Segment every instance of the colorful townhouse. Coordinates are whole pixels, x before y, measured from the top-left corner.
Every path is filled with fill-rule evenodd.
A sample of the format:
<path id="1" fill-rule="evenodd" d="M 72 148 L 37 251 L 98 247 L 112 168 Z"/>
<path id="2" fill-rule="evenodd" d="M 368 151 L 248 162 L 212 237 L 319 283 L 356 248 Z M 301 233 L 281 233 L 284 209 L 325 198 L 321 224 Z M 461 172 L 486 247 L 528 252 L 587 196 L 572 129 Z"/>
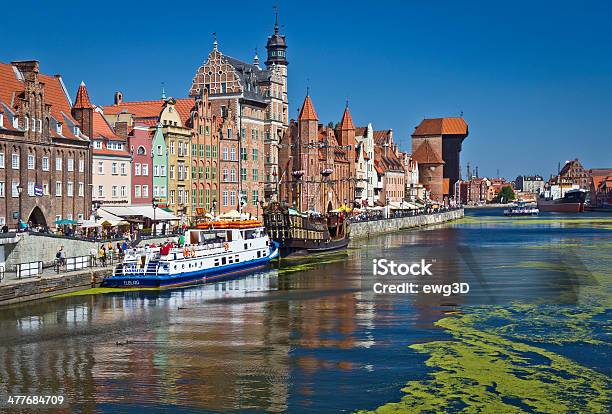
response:
<path id="1" fill-rule="evenodd" d="M 131 157 L 131 172 L 132 178 L 131 195 L 132 205 L 151 205 L 152 201 L 153 176 L 152 161 L 152 146 L 151 131 L 148 126 L 136 123 L 128 137 L 128 141 Z"/>

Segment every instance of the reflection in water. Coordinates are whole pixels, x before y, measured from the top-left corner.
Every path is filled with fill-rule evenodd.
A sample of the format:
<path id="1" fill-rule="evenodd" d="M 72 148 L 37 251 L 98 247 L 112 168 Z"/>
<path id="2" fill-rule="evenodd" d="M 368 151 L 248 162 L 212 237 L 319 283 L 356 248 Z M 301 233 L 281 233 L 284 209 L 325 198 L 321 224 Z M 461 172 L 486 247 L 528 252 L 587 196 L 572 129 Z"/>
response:
<path id="1" fill-rule="evenodd" d="M 347 253 L 333 254 L 307 261 L 290 262 L 287 267 L 252 274 L 237 280 L 164 291 L 134 291 L 100 295 L 66 297 L 2 309 L 0 316 L 0 397 L 9 394 L 65 394 L 73 410 L 113 413 L 146 404 L 148 411 L 182 410 L 296 412 L 332 412 L 372 407 L 401 398 L 400 390 L 407 380 L 424 378 L 428 371 L 422 362 L 427 358 L 406 345 L 447 338 L 447 334 L 432 325 L 448 311 L 474 304 L 497 304 L 518 301 L 571 301 L 582 280 L 569 270 L 567 254 L 535 248 L 556 241 L 602 237 L 603 230 L 537 224 L 526 226 L 474 219 L 465 223 L 404 232 L 362 240 L 353 244 Z M 373 295 L 372 260 L 382 258 L 408 263 L 425 258 L 435 260 L 432 277 L 416 282 L 470 282 L 469 295 L 445 297 L 440 295 Z M 531 266 L 534 262 L 547 263 L 549 267 Z"/>

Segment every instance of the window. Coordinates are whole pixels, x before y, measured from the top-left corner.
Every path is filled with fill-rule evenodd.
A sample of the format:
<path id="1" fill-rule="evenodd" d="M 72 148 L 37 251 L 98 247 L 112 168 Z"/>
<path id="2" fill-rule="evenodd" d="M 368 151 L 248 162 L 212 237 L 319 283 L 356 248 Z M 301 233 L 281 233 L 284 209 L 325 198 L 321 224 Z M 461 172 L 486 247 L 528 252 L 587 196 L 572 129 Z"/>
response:
<path id="1" fill-rule="evenodd" d="M 236 161 L 236 148 L 233 148 L 233 146 L 230 150 L 230 160 L 232 161 Z"/>
<path id="2" fill-rule="evenodd" d="M 174 179 L 174 174 L 175 172 L 174 165 L 171 165 L 169 168 L 169 177 L 170 179 Z"/>
<path id="3" fill-rule="evenodd" d="M 146 155 L 146 150 L 143 146 L 139 146 L 137 150 L 137 154 L 140 155 Z"/>
<path id="4" fill-rule="evenodd" d="M 212 147 L 212 158 L 215 159 L 217 158 L 217 147 L 218 146 L 214 145 Z"/>
<path id="5" fill-rule="evenodd" d="M 4 216 L 3 216 L 1 217 L 0 218 L 0 226 L 2 226 L 6 225 L 6 220 Z M 0 117 L 2 116 L 0 113 Z"/>
<path id="6" fill-rule="evenodd" d="M 175 153 L 175 143 L 174 141 L 170 141 L 170 154 L 174 155 Z"/>
<path id="7" fill-rule="evenodd" d="M 28 182 L 28 196 L 34 196 L 34 182 Z"/>
<path id="8" fill-rule="evenodd" d="M 205 167 L 201 166 L 199 168 L 199 179 L 203 179 L 204 177 L 204 168 Z"/>
<path id="9" fill-rule="evenodd" d="M 210 158 L 211 156 L 211 147 L 210 145 L 206 145 L 206 158 Z"/>
<path id="10" fill-rule="evenodd" d="M 197 144 L 192 144 L 191 146 L 192 150 L 191 153 L 192 157 L 196 157 L 197 155 L 197 146 L 198 148 Z"/>
<path id="11" fill-rule="evenodd" d="M 170 190 L 170 204 L 175 204 L 175 190 Z"/>
<path id="12" fill-rule="evenodd" d="M 142 176 L 148 176 L 149 174 L 148 175 L 148 170 L 149 164 L 142 164 Z"/>
<path id="13" fill-rule="evenodd" d="M 223 160 L 227 160 L 229 159 L 228 156 L 228 149 L 227 147 L 223 147 Z"/>
<path id="14" fill-rule="evenodd" d="M 113 198 L 117 198 L 118 196 L 118 186 L 114 185 L 113 187 L 112 185 L 111 195 Z"/>
<path id="15" fill-rule="evenodd" d="M 161 177 L 165 177 L 166 175 L 166 166 L 162 165 L 160 167 L 160 175 Z"/>
<path id="16" fill-rule="evenodd" d="M 259 160 L 258 159 L 258 149 L 254 149 L 256 148 L 252 149 L 252 159 L 255 161 Z"/>
<path id="17" fill-rule="evenodd" d="M 79 172 L 84 172 L 85 166 L 85 161 L 84 159 L 80 159 L 79 162 Z"/>
<path id="18" fill-rule="evenodd" d="M 133 173 L 137 176 L 140 176 L 141 174 L 141 164 L 137 163 L 135 165 L 135 173 Z"/>
<path id="19" fill-rule="evenodd" d="M 4 181 L 0 181 L 0 197 L 5 197 L 5 183 Z"/>
<path id="20" fill-rule="evenodd" d="M 94 149 L 102 149 L 102 141 L 96 140 L 95 140 L 93 145 Z"/>
<path id="21" fill-rule="evenodd" d="M 233 129 L 229 128 L 227 130 L 227 137 L 228 139 L 232 139 L 232 130 Z"/>
<path id="22" fill-rule="evenodd" d="M 236 191 L 231 191 L 230 194 L 230 204 L 231 206 L 235 206 L 236 204 Z"/>
<path id="23" fill-rule="evenodd" d="M 212 167 L 211 177 L 213 181 L 214 180 L 215 180 L 217 176 L 217 169 L 216 167 Z"/>
<path id="24" fill-rule="evenodd" d="M 98 174 L 100 175 L 104 175 L 104 163 L 101 161 L 99 161 L 98 164 Z"/>
<path id="25" fill-rule="evenodd" d="M 121 171 L 121 175 L 125 176 L 126 174 L 127 176 L 127 172 L 126 163 L 121 163 L 120 167 Z"/>
<path id="26" fill-rule="evenodd" d="M 158 165 L 154 165 L 153 168 L 153 174 L 155 177 L 159 176 L 159 167 Z"/>
<path id="27" fill-rule="evenodd" d="M 27 162 L 28 160 L 28 169 L 30 170 L 34 170 L 35 168 L 35 158 L 33 154 L 29 154 L 28 157 Z"/>
<path id="28" fill-rule="evenodd" d="M 62 158 L 56 158 L 56 163 L 55 170 L 57 171 L 61 171 L 62 169 Z"/>
<path id="29" fill-rule="evenodd" d="M 197 197 L 197 191 L 196 189 L 192 189 L 192 198 L 191 200 L 193 205 L 197 204 L 196 203 Z"/>
<path id="30" fill-rule="evenodd" d="M 222 200 L 223 206 L 228 206 L 228 191 L 223 191 L 223 196 Z"/>
<path id="31" fill-rule="evenodd" d="M 18 117 L 14 117 L 13 120 L 13 128 L 18 129 L 19 127 Z"/>
<path id="32" fill-rule="evenodd" d="M 224 168 L 223 171 L 223 181 L 226 182 L 228 181 L 229 177 L 229 173 L 227 168 Z"/>
<path id="33" fill-rule="evenodd" d="M 233 167 L 230 172 L 230 181 L 232 182 L 236 182 L 236 171 Z"/>
<path id="34" fill-rule="evenodd" d="M 241 159 L 246 161 L 248 158 L 247 153 L 247 149 L 243 147 L 243 149 L 242 147 L 240 151 L 241 153 Z"/>
<path id="35" fill-rule="evenodd" d="M 160 186 L 160 193 L 159 193 L 161 197 L 165 197 L 166 195 L 166 187 L 164 186 Z"/>
<path id="36" fill-rule="evenodd" d="M 0 153 L 0 168 L 5 168 L 5 155 L 4 153 Z"/>
<path id="37" fill-rule="evenodd" d="M 197 168 L 196 166 L 192 166 L 192 179 L 195 180 L 198 178 L 197 173 Z"/>
<path id="38" fill-rule="evenodd" d="M 57 197 L 62 196 L 62 182 L 60 181 L 56 181 L 55 194 Z"/>
<path id="39" fill-rule="evenodd" d="M 67 170 L 70 172 L 74 171 L 74 159 L 70 158 L 67 161 Z"/>
<path id="40" fill-rule="evenodd" d="M 147 198 L 149 195 L 149 186 L 147 185 L 143 185 L 142 188 L 142 196 L 143 198 Z"/>
<path id="41" fill-rule="evenodd" d="M 126 197 L 127 195 L 127 187 L 125 186 L 121 186 L 121 197 Z"/>
<path id="42" fill-rule="evenodd" d="M 18 170 L 20 167 L 20 159 L 19 154 L 13 153 L 12 156 L 12 169 L 14 169 Z"/>
<path id="43" fill-rule="evenodd" d="M 111 166 L 111 171 L 112 175 L 118 175 L 118 164 L 115 162 L 113 162 Z"/>
<path id="44" fill-rule="evenodd" d="M 19 182 L 14 180 L 12 182 L 12 197 L 17 198 L 15 197 L 19 197 L 18 186 L 19 186 Z"/>
<path id="45" fill-rule="evenodd" d="M 79 197 L 83 197 L 84 195 L 84 184 L 83 182 L 79 182 L 78 185 L 78 195 Z"/>
<path id="46" fill-rule="evenodd" d="M 67 188 L 66 186 L 67 192 L 67 196 L 72 197 L 73 195 L 73 182 L 69 182 L 71 181 L 67 182 Z"/>
<path id="47" fill-rule="evenodd" d="M 163 150 L 161 145 L 158 145 L 157 148 L 157 155 L 163 155 Z"/>
<path id="48" fill-rule="evenodd" d="M 206 166 L 205 178 L 208 180 L 210 177 L 210 167 L 208 166 Z"/>
<path id="49" fill-rule="evenodd" d="M 49 184 L 45 183 L 43 185 L 43 194 L 49 196 L 47 195 L 51 195 L 50 194 Z"/>
<path id="50" fill-rule="evenodd" d="M 199 144 L 199 156 L 203 158 L 204 156 L 204 144 Z"/>
<path id="51" fill-rule="evenodd" d="M 259 180 L 258 173 L 258 169 L 254 168 L 252 171 L 252 178 L 253 182 L 258 182 Z"/>
<path id="52" fill-rule="evenodd" d="M 135 185 L 135 198 L 140 198 L 141 196 L 141 186 L 139 185 Z"/>
<path id="53" fill-rule="evenodd" d="M 242 181 L 246 181 L 247 179 L 247 169 L 245 168 L 241 168 L 241 179 Z"/>

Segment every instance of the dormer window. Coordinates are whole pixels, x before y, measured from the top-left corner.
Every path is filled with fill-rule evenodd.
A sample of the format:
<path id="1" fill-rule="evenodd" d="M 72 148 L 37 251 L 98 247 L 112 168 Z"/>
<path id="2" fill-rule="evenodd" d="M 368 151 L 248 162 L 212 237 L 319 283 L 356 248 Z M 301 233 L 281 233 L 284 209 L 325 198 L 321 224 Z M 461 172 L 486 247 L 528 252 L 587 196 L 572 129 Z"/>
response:
<path id="1" fill-rule="evenodd" d="M 102 142 L 98 140 L 95 140 L 93 145 L 95 149 L 102 149 Z"/>
<path id="2" fill-rule="evenodd" d="M 13 117 L 13 128 L 18 129 L 19 125 L 19 121 L 17 116 Z"/>
<path id="3" fill-rule="evenodd" d="M 80 129 L 79 127 L 75 125 L 73 128 L 73 132 L 75 136 L 79 136 L 80 134 Z"/>
<path id="4" fill-rule="evenodd" d="M 58 122 L 56 126 L 56 130 L 57 134 L 62 134 L 62 123 Z"/>

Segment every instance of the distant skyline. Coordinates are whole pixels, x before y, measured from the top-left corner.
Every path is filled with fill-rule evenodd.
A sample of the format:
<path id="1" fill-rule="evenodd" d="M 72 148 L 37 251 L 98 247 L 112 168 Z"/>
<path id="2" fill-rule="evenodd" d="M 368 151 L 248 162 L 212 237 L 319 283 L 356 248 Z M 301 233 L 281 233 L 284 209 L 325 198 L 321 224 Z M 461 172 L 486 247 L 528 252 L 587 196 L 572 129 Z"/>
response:
<path id="1" fill-rule="evenodd" d="M 606 2 L 548 1 L 500 3 L 480 1 L 466 2 L 323 2 L 314 0 L 307 3 L 232 1 L 229 13 L 209 13 L 212 9 L 225 7 L 223 3 L 150 1 L 141 4 L 107 1 L 103 6 L 88 3 L 86 9 L 77 2 L 26 2 L 12 4 L 11 18 L 4 19 L 0 61 L 39 59 L 43 73 L 60 73 L 73 100 L 80 81 L 86 82 L 91 99 L 96 105 L 111 105 L 115 91 L 121 90 L 126 101 L 160 99 L 162 81 L 167 96 L 186 97 L 194 74 L 212 48 L 212 31 L 217 33 L 220 52 L 251 63 L 257 47 L 261 63 L 265 60 L 265 43 L 274 23 L 273 4 L 279 5 L 279 21 L 287 37 L 288 79 L 290 114 L 295 119 L 308 87 L 321 123 L 339 122 L 347 99 L 355 122 L 360 127 L 371 121 L 375 129 L 394 129 L 394 137 L 402 149 L 410 150 L 410 134 L 422 119 L 464 114 L 470 130 L 461 155 L 463 176 L 468 162 L 484 176 L 500 175 L 513 180 L 518 174 L 541 174 L 545 179 L 556 172 L 558 163 L 578 157 L 586 168 L 612 167 L 612 35 L 612 5 Z"/>

